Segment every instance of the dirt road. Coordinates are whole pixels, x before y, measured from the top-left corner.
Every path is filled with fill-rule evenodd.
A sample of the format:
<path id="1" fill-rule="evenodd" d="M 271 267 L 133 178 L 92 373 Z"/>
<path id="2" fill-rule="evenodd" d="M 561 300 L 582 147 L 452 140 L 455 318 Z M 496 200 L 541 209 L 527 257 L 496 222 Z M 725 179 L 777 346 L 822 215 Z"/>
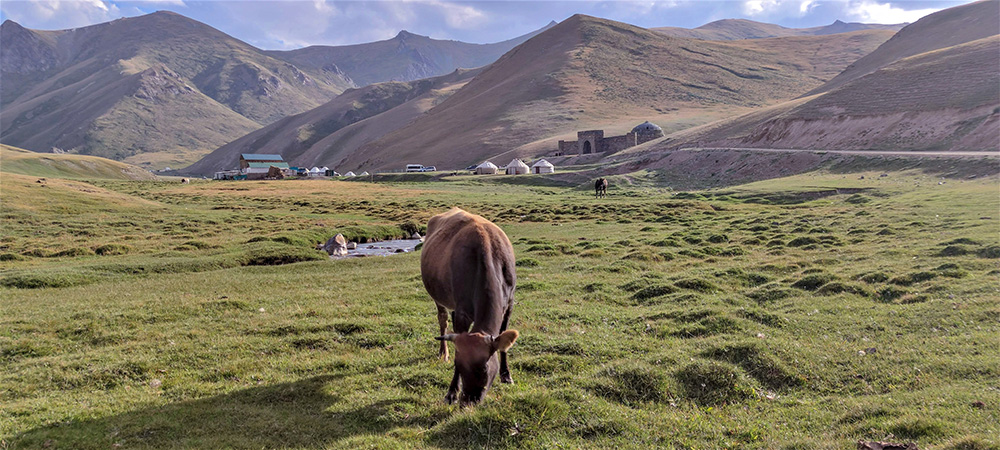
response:
<path id="1" fill-rule="evenodd" d="M 923 151 L 874 151 L 852 150 L 813 150 L 791 149 L 747 148 L 684 148 L 678 150 L 687 151 L 744 151 L 759 152 L 782 153 L 804 153 L 858 155 L 877 156 L 929 157 L 962 158 L 974 157 L 983 158 L 1000 158 L 1000 150 L 993 152 L 983 152 L 961 151 L 952 152 L 944 151 L 933 152 Z"/>

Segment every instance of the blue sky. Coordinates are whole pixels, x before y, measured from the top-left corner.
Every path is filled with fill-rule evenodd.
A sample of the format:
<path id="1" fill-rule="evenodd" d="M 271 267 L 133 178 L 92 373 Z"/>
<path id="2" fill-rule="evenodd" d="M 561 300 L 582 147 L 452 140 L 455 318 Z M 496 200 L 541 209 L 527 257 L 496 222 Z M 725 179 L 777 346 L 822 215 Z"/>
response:
<path id="1" fill-rule="evenodd" d="M 78 27 L 163 10 L 170 10 L 205 23 L 256 46 L 267 49 L 288 49 L 317 44 L 338 45 L 366 42 L 391 38 L 401 30 L 436 38 L 478 43 L 497 42 L 518 36 L 579 13 L 625 22 L 644 27 L 675 26 L 691 28 L 724 18 L 743 18 L 791 27 L 809 27 L 829 24 L 838 19 L 849 22 L 890 23 L 912 22 L 927 14 L 971 1 L 799 0 L 742 0 L 720 1 L 692 0 L 644 1 L 460 1 L 426 0 L 364 1 L 301 0 L 249 0 L 233 1 L 155 0 L 133 1 L 98 0 L 3 0 L 0 4 L 0 19 L 10 19 L 32 29 L 61 29 Z"/>

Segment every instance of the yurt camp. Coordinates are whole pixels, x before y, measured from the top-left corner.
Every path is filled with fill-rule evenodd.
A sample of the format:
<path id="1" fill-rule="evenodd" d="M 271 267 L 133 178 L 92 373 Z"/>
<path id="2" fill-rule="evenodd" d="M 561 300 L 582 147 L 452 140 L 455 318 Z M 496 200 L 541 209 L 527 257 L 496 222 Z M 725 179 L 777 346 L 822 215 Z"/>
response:
<path id="1" fill-rule="evenodd" d="M 531 172 L 537 174 L 541 174 L 554 173 L 554 165 L 544 159 L 540 159 L 539 161 L 535 162 L 532 166 Z"/>
<path id="2" fill-rule="evenodd" d="M 506 167 L 505 172 L 507 175 L 511 175 L 528 174 L 530 171 L 529 167 L 523 162 L 519 159 L 514 158 Z"/>
<path id="3" fill-rule="evenodd" d="M 475 172 L 477 175 L 488 174 L 496 174 L 498 171 L 498 166 L 489 161 L 486 161 L 476 167 Z"/>

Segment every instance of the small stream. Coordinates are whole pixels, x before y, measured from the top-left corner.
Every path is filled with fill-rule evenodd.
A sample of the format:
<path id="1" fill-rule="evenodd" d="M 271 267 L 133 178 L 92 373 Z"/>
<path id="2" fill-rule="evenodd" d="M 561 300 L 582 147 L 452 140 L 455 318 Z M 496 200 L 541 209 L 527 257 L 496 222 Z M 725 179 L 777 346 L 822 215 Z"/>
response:
<path id="1" fill-rule="evenodd" d="M 412 252 L 417 245 L 422 241 L 418 239 L 407 239 L 403 240 L 390 240 L 370 243 L 358 244 L 356 249 L 352 250 L 348 250 L 348 257 L 388 256 L 398 254 Z"/>

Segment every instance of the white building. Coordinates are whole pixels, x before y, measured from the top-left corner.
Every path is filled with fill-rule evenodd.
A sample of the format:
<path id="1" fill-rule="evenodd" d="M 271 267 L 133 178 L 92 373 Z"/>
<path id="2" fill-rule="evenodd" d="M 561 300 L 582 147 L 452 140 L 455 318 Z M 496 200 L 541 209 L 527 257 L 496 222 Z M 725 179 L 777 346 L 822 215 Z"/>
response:
<path id="1" fill-rule="evenodd" d="M 506 167 L 505 174 L 509 175 L 528 174 L 530 171 L 529 167 L 523 162 L 519 159 L 514 158 Z"/>
<path id="2" fill-rule="evenodd" d="M 499 167 L 489 161 L 486 161 L 476 167 L 475 172 L 477 174 L 497 174 Z"/>
<path id="3" fill-rule="evenodd" d="M 550 163 L 545 159 L 541 159 L 532 165 L 531 173 L 539 174 L 554 173 L 554 165 Z"/>

